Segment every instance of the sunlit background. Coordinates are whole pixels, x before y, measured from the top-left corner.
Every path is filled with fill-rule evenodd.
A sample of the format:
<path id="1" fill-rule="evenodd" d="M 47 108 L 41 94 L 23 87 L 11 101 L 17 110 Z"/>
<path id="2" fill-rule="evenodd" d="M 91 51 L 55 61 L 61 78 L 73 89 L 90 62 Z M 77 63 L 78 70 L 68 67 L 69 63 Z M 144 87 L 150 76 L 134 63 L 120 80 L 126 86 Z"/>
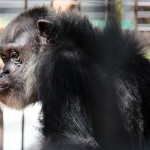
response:
<path id="1" fill-rule="evenodd" d="M 143 33 L 150 39 L 150 0 L 50 0 L 0 0 L 0 36 L 8 23 L 17 15 L 22 11 L 35 6 L 40 6 L 45 5 L 51 9 L 52 7 L 56 10 L 61 8 L 63 11 L 68 10 L 73 11 L 77 11 L 81 13 L 86 15 L 90 20 L 94 26 L 98 26 L 102 28 L 104 27 L 105 23 L 109 16 L 114 15 L 117 19 L 118 23 L 123 29 L 136 30 Z M 0 117 L 0 150 L 39 150 L 39 146 L 41 141 L 38 138 L 40 133 L 39 132 L 38 114 L 40 111 L 40 105 L 36 103 L 36 105 L 29 107 L 25 110 L 21 112 L 14 110 L 9 109 L 1 106 Z M 147 49 L 147 55 L 146 57 L 150 58 L 149 52 Z M 0 62 L 0 70 L 2 67 L 2 62 Z"/>

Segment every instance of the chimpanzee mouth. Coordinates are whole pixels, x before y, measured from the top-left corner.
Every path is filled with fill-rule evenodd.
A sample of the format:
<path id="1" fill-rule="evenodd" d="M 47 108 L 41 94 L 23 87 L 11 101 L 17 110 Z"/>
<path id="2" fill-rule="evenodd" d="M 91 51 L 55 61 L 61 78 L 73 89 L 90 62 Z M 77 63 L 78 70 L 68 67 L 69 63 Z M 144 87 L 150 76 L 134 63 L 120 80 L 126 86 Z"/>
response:
<path id="1" fill-rule="evenodd" d="M 11 87 L 10 84 L 0 84 L 0 93 L 1 93 L 5 90 Z"/>

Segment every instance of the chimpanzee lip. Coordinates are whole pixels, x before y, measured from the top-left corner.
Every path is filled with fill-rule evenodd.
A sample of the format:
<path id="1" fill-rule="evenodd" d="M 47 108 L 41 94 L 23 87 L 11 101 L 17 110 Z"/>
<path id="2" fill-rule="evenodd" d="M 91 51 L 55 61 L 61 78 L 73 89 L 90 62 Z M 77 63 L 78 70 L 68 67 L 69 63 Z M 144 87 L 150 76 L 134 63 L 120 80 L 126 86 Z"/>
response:
<path id="1" fill-rule="evenodd" d="M 10 88 L 10 85 L 8 84 L 0 84 L 0 93 L 9 88 Z"/>

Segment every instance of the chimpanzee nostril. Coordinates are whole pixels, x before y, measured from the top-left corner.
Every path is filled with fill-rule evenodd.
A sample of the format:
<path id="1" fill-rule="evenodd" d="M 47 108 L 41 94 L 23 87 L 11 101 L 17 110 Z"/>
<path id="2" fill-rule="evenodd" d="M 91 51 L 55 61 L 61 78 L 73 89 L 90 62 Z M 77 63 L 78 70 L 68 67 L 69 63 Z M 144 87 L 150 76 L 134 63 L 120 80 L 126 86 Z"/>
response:
<path id="1" fill-rule="evenodd" d="M 0 79 L 1 78 L 6 75 L 10 73 L 10 71 L 8 70 L 3 71 L 0 75 Z"/>
<path id="2" fill-rule="evenodd" d="M 7 74 L 11 73 L 10 72 L 9 70 L 6 70 L 2 73 Z"/>

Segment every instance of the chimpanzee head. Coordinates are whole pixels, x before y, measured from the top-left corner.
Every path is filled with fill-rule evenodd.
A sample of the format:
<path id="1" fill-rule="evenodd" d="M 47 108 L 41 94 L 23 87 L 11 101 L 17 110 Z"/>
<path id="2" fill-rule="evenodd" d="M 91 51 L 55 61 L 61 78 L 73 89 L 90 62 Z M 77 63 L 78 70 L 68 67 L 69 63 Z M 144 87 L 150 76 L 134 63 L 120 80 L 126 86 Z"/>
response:
<path id="1" fill-rule="evenodd" d="M 40 8 L 35 8 L 23 13 L 18 16 L 7 26 L 1 39 L 0 46 L 0 54 L 4 64 L 3 72 L 0 75 L 0 101 L 8 106 L 19 109 L 22 108 L 31 103 L 34 103 L 37 99 L 37 88 L 38 86 L 36 82 L 35 71 L 38 61 L 38 57 L 40 49 L 42 45 L 46 44 L 45 39 L 43 36 L 43 41 L 41 44 L 39 37 L 39 28 L 42 30 L 42 27 L 44 20 L 40 20 L 48 16 L 48 11 L 46 8 L 42 7 Z M 41 22 L 41 26 L 40 28 L 40 24 Z M 51 13 L 50 16 L 52 15 Z M 39 27 L 38 26 L 39 23 Z"/>

